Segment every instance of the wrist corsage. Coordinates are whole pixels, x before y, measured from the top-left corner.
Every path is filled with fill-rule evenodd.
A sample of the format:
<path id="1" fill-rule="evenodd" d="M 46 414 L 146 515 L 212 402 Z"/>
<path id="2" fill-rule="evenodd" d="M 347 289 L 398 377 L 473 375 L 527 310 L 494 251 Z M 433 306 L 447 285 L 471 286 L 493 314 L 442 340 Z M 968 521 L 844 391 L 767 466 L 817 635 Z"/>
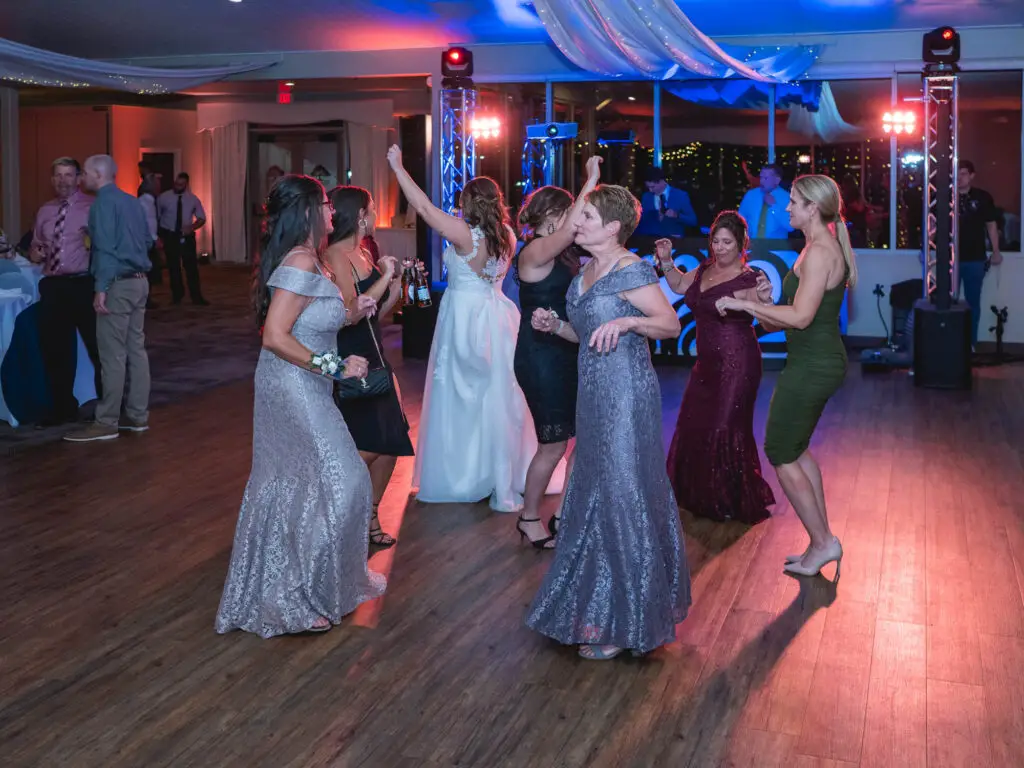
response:
<path id="1" fill-rule="evenodd" d="M 327 352 L 320 354 L 312 354 L 309 365 L 310 369 L 325 376 L 336 378 L 344 368 L 344 361 L 334 352 Z"/>

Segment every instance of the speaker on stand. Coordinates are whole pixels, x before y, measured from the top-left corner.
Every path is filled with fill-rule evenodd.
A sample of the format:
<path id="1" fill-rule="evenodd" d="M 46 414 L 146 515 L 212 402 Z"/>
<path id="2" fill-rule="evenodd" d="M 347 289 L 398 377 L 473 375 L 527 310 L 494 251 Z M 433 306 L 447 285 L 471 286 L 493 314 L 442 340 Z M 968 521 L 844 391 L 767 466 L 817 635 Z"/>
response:
<path id="1" fill-rule="evenodd" d="M 972 384 L 971 337 L 971 310 L 965 302 L 959 300 L 959 211 L 957 185 L 958 159 L 958 62 L 960 58 L 960 37 L 952 27 L 941 27 L 924 35 L 923 52 L 922 100 L 924 111 L 924 178 L 929 181 L 924 186 L 924 219 L 922 223 L 925 297 L 915 303 L 913 319 L 913 353 L 915 386 L 948 389 L 970 389 Z"/>
<path id="2" fill-rule="evenodd" d="M 405 306 L 395 313 L 396 319 L 402 326 L 402 355 L 408 359 L 428 359 L 440 297 L 432 291 L 433 307 Z M 427 119 L 425 114 L 399 118 L 399 134 L 403 157 L 403 163 L 413 180 L 422 189 L 429 189 L 428 182 L 429 158 L 426 151 L 427 143 Z M 421 217 L 416 215 L 416 258 L 425 263 L 429 270 L 430 230 Z M 409 205 L 403 194 L 400 199 L 400 214 L 406 213 Z"/>
<path id="3" fill-rule="evenodd" d="M 941 308 L 927 299 L 920 299 L 915 303 L 913 323 L 914 379 L 915 386 L 942 389 L 970 389 L 972 385 L 971 336 L 971 310 L 964 301 L 952 302 L 948 308 Z"/>
<path id="4" fill-rule="evenodd" d="M 426 152 L 427 142 L 427 118 L 424 114 L 399 118 L 399 134 L 403 157 L 403 164 L 415 183 L 422 189 L 429 189 L 427 181 L 428 177 L 429 159 Z M 426 263 L 430 244 L 430 231 L 419 215 L 416 216 L 416 248 L 417 258 Z M 404 194 L 400 194 L 399 212 L 405 214 L 409 205 Z"/>

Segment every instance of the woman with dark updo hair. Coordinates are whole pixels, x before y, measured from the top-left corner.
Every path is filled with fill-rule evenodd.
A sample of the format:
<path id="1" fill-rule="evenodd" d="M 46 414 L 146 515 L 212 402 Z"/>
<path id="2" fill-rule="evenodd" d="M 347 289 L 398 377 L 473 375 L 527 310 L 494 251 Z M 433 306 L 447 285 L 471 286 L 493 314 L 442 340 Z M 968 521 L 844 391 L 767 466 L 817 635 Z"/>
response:
<path id="1" fill-rule="evenodd" d="M 712 225 L 707 259 L 693 272 L 683 273 L 672 263 L 672 241 L 664 239 L 656 241 L 656 254 L 671 289 L 684 297 L 697 326 L 697 364 L 693 367 L 682 401 L 667 460 L 668 472 L 680 506 L 699 516 L 721 521 L 731 519 L 753 524 L 769 517 L 767 507 L 775 503 L 773 492 L 763 477 L 753 430 L 754 408 L 762 373 L 761 352 L 750 314 L 733 311 L 722 317 L 715 306 L 719 297 L 730 296 L 772 304 L 772 289 L 768 279 L 745 264 L 748 236 L 746 220 L 733 210 L 720 213 Z"/>
<path id="2" fill-rule="evenodd" d="M 321 184 L 308 176 L 288 175 L 281 178 L 268 195 L 258 269 L 256 306 L 262 329 L 262 347 L 255 375 L 252 466 L 239 514 L 228 573 L 215 625 L 218 634 L 240 629 L 266 637 L 289 633 L 327 631 L 362 603 L 384 593 L 385 577 L 367 570 L 368 539 L 372 499 L 370 475 L 331 396 L 335 379 L 367 376 L 367 359 L 353 355 L 341 361 L 336 354 L 336 333 L 345 322 L 356 323 L 375 310 L 376 301 L 363 296 L 349 312 L 321 254 L 332 227 L 330 203 Z"/>

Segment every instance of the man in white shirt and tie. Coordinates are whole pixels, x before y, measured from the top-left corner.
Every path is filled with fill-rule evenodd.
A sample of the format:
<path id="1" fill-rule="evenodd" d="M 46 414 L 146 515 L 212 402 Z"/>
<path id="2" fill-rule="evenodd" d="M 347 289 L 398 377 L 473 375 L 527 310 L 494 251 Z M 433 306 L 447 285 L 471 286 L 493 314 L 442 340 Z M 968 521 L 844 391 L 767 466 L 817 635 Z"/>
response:
<path id="1" fill-rule="evenodd" d="M 181 271 L 184 266 L 189 295 L 194 305 L 209 305 L 201 294 L 198 269 L 195 232 L 206 224 L 206 215 L 200 200 L 189 188 L 189 175 L 183 172 L 178 174 L 171 189 L 161 194 L 157 200 L 158 232 L 163 245 L 169 274 L 173 304 L 179 304 L 184 296 L 184 288 Z"/>
<path id="2" fill-rule="evenodd" d="M 789 234 L 793 230 L 786 209 L 789 204 L 790 196 L 780 185 L 782 178 L 782 172 L 778 165 L 770 164 L 763 167 L 760 172 L 760 186 L 750 190 L 746 193 L 739 207 L 739 213 L 746 220 L 751 237 L 761 239 L 787 239 Z"/>

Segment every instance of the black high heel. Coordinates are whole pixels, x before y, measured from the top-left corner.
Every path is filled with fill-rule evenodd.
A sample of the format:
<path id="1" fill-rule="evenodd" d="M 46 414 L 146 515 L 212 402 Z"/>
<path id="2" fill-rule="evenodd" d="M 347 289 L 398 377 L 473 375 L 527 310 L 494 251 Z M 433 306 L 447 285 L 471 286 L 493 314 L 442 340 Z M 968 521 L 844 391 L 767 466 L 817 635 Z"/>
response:
<path id="1" fill-rule="evenodd" d="M 394 537 L 384 532 L 380 524 L 378 513 L 378 505 L 374 505 L 372 513 L 369 531 L 369 539 L 370 543 L 376 546 L 386 548 L 393 546 L 397 541 Z"/>
<path id="2" fill-rule="evenodd" d="M 561 519 L 561 515 L 554 515 L 549 520 L 548 525 L 548 529 L 551 533 L 553 537 L 557 535 L 558 528 L 560 525 Z"/>
<path id="3" fill-rule="evenodd" d="M 520 515 L 518 518 L 516 527 L 521 537 L 521 544 L 524 540 L 529 541 L 532 546 L 537 549 L 544 550 L 553 548 L 554 547 L 547 544 L 554 542 L 555 537 L 551 536 L 536 540 L 530 539 L 527 533 L 521 527 L 523 523 L 534 522 L 540 522 L 539 518 L 526 519 Z"/>

